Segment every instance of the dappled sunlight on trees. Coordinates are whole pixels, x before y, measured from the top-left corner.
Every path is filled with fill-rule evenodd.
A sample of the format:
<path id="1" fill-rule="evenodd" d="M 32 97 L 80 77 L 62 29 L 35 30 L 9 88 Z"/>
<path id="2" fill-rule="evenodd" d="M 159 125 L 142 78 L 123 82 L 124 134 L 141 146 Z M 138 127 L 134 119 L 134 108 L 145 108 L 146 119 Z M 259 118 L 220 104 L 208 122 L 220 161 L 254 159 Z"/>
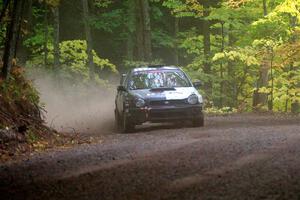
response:
<path id="1" fill-rule="evenodd" d="M 299 41 L 300 0 L 223 0 L 137 0 L 113 1 L 109 0 L 71 1 L 48 0 L 42 1 L 27 0 L 18 5 L 16 1 L 10 0 L 7 5 L 1 2 L 1 33 L 0 45 L 1 49 L 11 48 L 3 52 L 3 61 L 2 76 L 6 78 L 11 67 L 16 61 L 22 65 L 32 68 L 43 68 L 63 79 L 74 79 L 77 84 L 84 83 L 95 78 L 99 82 L 132 68 L 149 63 L 175 65 L 181 66 L 194 79 L 202 80 L 205 84 L 201 89 L 204 94 L 207 107 L 236 109 L 240 111 L 267 110 L 285 112 L 299 112 L 300 88 Z"/>

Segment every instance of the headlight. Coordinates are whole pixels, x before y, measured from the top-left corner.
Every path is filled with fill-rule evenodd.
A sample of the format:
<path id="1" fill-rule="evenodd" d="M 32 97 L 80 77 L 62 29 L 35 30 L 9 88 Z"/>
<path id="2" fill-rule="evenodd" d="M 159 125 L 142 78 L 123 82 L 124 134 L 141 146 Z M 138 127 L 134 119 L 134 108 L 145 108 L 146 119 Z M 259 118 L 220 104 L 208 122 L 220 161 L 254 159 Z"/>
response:
<path id="1" fill-rule="evenodd" d="M 145 104 L 145 100 L 141 98 L 138 98 L 136 101 L 136 105 L 135 103 L 136 107 L 140 107 L 139 108 L 144 106 Z"/>
<path id="2" fill-rule="evenodd" d="M 197 104 L 198 102 L 198 96 L 194 94 L 193 94 L 189 96 L 188 99 L 188 103 L 191 104 Z"/>

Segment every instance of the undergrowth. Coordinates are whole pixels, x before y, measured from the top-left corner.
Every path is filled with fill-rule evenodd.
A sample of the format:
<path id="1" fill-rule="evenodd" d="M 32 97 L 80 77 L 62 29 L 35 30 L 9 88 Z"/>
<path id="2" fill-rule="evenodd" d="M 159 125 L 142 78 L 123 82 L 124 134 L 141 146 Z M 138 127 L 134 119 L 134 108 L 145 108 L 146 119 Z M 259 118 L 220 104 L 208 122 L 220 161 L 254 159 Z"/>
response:
<path id="1" fill-rule="evenodd" d="M 57 146 L 63 146 L 73 144 L 71 141 L 77 143 L 82 142 L 79 138 L 75 138 L 58 132 L 46 126 L 44 122 L 42 113 L 43 109 L 41 105 L 38 91 L 34 88 L 33 83 L 25 78 L 23 68 L 18 66 L 13 68 L 9 78 L 5 80 L 0 80 L 0 162 L 3 161 L 9 160 L 15 157 L 37 151 L 43 150 Z"/>

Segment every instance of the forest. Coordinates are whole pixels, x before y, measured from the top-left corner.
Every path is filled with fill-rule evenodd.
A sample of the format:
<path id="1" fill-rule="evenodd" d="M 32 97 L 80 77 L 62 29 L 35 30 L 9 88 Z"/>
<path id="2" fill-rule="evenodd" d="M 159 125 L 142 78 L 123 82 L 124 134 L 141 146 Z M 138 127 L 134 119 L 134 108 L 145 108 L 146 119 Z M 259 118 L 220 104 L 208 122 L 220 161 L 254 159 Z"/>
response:
<path id="1" fill-rule="evenodd" d="M 300 200 L 300 20 L 300 0 L 0 0 L 0 199 L 99 199 L 103 200 L 150 199 L 178 200 L 191 199 L 209 200 L 214 199 L 263 199 Z"/>
<path id="2" fill-rule="evenodd" d="M 85 85 L 91 82 L 102 85 L 112 84 L 122 73 L 131 68 L 147 64 L 162 64 L 179 66 L 195 80 L 200 80 L 204 83 L 201 91 L 204 95 L 207 112 L 241 112 L 264 111 L 299 113 L 300 109 L 300 0 L 21 0 L 4 0 L 0 2 L 1 17 L 0 35 L 1 73 L 1 87 L 3 91 L 11 83 L 11 69 L 16 65 L 23 69 L 43 69 L 59 79 L 70 82 L 74 85 Z"/>

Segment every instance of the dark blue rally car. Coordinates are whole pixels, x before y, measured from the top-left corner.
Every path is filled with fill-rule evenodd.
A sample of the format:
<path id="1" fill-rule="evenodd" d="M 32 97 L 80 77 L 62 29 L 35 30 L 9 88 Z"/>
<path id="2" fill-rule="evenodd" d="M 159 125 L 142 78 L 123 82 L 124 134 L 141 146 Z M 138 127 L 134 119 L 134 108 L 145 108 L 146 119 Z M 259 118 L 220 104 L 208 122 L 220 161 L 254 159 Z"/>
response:
<path id="1" fill-rule="evenodd" d="M 202 111 L 203 103 L 203 98 L 198 92 L 196 88 L 200 87 L 200 82 L 196 82 L 192 83 L 186 74 L 179 67 L 159 65 L 161 66 L 148 66 L 132 69 L 127 74 L 122 76 L 121 82 L 117 89 L 117 95 L 115 101 L 115 118 L 118 128 L 123 132 L 130 132 L 134 130 L 135 125 L 139 125 L 145 122 L 151 122 L 184 121 L 191 121 L 194 126 L 204 126 L 204 116 Z"/>

